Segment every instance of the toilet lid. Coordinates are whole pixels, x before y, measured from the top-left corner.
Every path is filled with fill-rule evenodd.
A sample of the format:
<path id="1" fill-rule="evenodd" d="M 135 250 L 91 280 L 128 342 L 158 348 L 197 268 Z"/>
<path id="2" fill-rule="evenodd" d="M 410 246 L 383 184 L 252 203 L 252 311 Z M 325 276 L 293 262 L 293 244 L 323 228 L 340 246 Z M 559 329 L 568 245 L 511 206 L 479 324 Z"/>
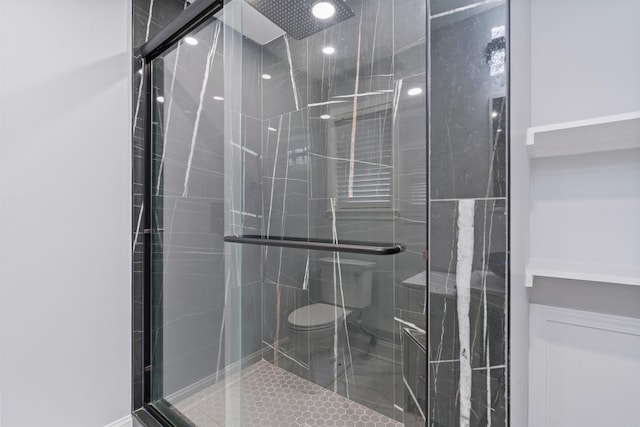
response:
<path id="1" fill-rule="evenodd" d="M 320 329 L 332 325 L 337 314 L 338 321 L 343 321 L 345 310 L 328 304 L 318 303 L 305 306 L 297 309 L 290 313 L 288 317 L 288 321 L 289 325 L 297 329 L 303 329 L 307 330 L 314 329 Z M 347 315 L 350 313 L 347 309 Z"/>

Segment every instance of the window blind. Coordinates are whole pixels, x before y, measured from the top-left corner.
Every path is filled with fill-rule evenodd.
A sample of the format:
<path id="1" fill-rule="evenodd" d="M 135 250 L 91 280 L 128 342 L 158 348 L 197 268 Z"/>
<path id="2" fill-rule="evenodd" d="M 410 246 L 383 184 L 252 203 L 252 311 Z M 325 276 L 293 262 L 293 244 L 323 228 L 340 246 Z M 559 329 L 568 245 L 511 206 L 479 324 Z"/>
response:
<path id="1" fill-rule="evenodd" d="M 384 110 L 364 115 L 357 116 L 355 141 L 353 153 L 353 163 L 351 158 L 352 119 L 343 119 L 335 123 L 336 137 L 336 165 L 335 192 L 339 208 L 358 208 L 391 207 L 392 203 L 393 172 L 392 157 L 392 130 L 390 110 Z"/>

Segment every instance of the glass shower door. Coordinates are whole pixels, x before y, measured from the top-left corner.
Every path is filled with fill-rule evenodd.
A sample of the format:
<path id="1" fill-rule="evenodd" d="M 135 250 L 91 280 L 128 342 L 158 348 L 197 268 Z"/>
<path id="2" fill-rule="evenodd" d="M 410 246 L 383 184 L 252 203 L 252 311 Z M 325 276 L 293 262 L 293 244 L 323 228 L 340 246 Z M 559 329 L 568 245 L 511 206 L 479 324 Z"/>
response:
<path id="1" fill-rule="evenodd" d="M 152 192 L 153 240 L 151 294 L 152 311 L 151 328 L 151 405 L 176 425 L 222 425 L 226 416 L 232 420 L 239 417 L 240 409 L 232 403 L 239 402 L 240 384 L 234 377 L 241 367 L 242 351 L 256 353 L 260 343 L 242 342 L 242 305 L 245 301 L 241 287 L 243 277 L 239 267 L 244 253 L 240 247 L 225 249 L 223 235 L 242 232 L 244 219 L 234 213 L 243 212 L 241 179 L 244 167 L 237 139 L 239 135 L 237 111 L 241 109 L 240 87 L 226 76 L 242 73 L 242 38 L 230 25 L 234 19 L 234 12 L 225 10 L 191 31 L 152 61 L 153 108 L 152 113 L 152 188 L 146 190 Z M 197 406 L 202 389 L 215 397 L 216 407 L 208 412 Z M 259 322 L 255 311 L 246 306 L 245 314 L 254 315 L 253 324 Z M 257 281 L 260 272 L 245 277 Z M 255 285 L 245 295 L 260 287 Z"/>
<path id="2" fill-rule="evenodd" d="M 229 1 L 221 12 L 188 33 L 152 61 L 153 102 L 152 125 L 152 334 L 151 405 L 176 425 L 300 426 L 305 425 L 424 425 L 426 384 L 416 360 L 424 360 L 424 345 L 405 350 L 406 344 L 424 343 L 426 327 L 426 101 L 425 19 L 405 25 L 417 8 L 426 18 L 426 3 L 420 0 L 387 2 L 347 0 L 332 3 L 334 17 L 319 18 L 311 2 L 284 9 L 281 2 Z"/>

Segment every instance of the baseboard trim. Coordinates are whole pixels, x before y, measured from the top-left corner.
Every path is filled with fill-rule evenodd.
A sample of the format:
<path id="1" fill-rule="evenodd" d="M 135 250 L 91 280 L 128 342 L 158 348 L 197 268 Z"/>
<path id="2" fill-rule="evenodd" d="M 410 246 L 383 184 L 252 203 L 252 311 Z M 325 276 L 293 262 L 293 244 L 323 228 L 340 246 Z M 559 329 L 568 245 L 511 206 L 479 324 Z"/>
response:
<path id="1" fill-rule="evenodd" d="M 106 425 L 105 427 L 131 427 L 133 424 L 133 419 L 131 414 L 128 415 L 111 423 Z"/>

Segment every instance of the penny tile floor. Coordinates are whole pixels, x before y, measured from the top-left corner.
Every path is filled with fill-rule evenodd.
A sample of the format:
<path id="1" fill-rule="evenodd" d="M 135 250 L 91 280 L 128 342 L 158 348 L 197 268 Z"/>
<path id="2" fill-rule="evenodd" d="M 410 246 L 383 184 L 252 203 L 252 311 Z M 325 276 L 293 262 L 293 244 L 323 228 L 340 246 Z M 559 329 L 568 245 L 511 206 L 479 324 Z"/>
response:
<path id="1" fill-rule="evenodd" d="M 240 378 L 221 381 L 205 388 L 178 402 L 173 403 L 174 407 L 199 427 L 240 426 L 288 426 L 292 427 L 319 426 L 380 427 L 401 427 L 402 424 L 384 415 L 291 373 L 262 360 L 244 369 Z"/>

